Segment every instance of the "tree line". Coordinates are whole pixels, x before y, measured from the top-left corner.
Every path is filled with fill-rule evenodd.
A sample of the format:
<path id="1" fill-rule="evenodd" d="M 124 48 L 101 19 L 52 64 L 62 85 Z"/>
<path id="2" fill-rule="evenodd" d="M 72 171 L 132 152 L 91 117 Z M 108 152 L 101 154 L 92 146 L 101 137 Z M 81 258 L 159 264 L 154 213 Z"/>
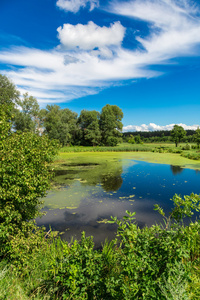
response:
<path id="1" fill-rule="evenodd" d="M 123 112 L 119 107 L 115 105 L 111 105 L 107 104 L 107 105 L 103 107 L 101 113 L 97 111 L 82 110 L 78 117 L 78 114 L 68 109 L 69 108 L 62 109 L 57 105 L 47 105 L 46 109 L 42 109 L 39 115 L 41 123 L 42 128 L 44 128 L 44 133 L 48 134 L 50 138 L 58 139 L 62 145 L 73 145 L 96 146 L 100 145 L 111 146 L 115 146 L 121 141 L 123 125 L 121 121 L 123 117 Z"/>
<path id="2" fill-rule="evenodd" d="M 57 105 L 47 105 L 45 109 L 40 109 L 37 99 L 32 96 L 30 96 L 26 93 L 20 97 L 20 94 L 14 85 L 6 76 L 0 75 L 0 93 L 4 95 L 0 101 L 0 105 L 6 104 L 8 105 L 12 104 L 12 110 L 10 113 L 10 121 L 12 121 L 12 131 L 30 132 L 42 135 L 47 135 L 50 139 L 54 139 L 58 140 L 62 146 L 70 145 L 93 146 L 115 146 L 122 141 L 134 144 L 158 142 L 169 142 L 174 141 L 177 147 L 179 142 L 190 143 L 196 143 L 198 148 L 200 144 L 200 129 L 195 130 L 189 130 L 185 131 L 181 126 L 175 125 L 172 131 L 139 132 L 132 132 L 122 133 L 123 123 L 122 125 L 123 111 L 117 106 L 108 104 L 103 107 L 100 113 L 94 110 L 90 111 L 85 109 L 81 111 L 80 115 L 67 108 L 62 109 Z"/>
<path id="3" fill-rule="evenodd" d="M 171 131 L 163 131 L 143 132 L 127 132 L 123 133 L 123 140 L 124 142 L 128 142 L 132 144 L 148 143 L 152 143 L 156 142 L 160 143 L 165 142 L 175 142 L 175 143 L 177 147 L 179 142 L 188 143 L 196 143 L 198 148 L 199 148 L 200 142 L 200 129 L 198 128 L 195 130 L 184 130 L 183 126 L 175 125 Z"/>
<path id="4" fill-rule="evenodd" d="M 7 94 L 7 97 L 1 97 L 0 102 L 1 105 L 6 104 L 12 104 L 12 110 L 10 113 L 10 119 L 12 122 L 12 131 L 30 132 L 42 135 L 47 135 L 51 139 L 57 139 L 62 146 L 69 145 L 73 145 L 96 146 L 100 145 L 111 146 L 115 146 L 122 141 L 122 130 L 123 126 L 122 122 L 123 114 L 122 110 L 117 106 L 108 104 L 103 107 L 100 113 L 94 110 L 91 111 L 83 109 L 79 115 L 67 108 L 62 109 L 57 105 L 47 105 L 45 109 L 40 109 L 36 98 L 25 93 L 21 98 L 19 92 L 10 80 L 6 76 L 0 75 L 0 88 L 2 93 Z"/>

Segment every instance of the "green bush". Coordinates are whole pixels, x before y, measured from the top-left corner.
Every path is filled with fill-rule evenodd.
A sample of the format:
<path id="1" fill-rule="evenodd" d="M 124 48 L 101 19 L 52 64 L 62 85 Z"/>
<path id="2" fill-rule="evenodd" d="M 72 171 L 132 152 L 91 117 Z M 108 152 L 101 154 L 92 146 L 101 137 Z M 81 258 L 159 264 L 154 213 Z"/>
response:
<path id="1" fill-rule="evenodd" d="M 139 228 L 134 221 L 134 217 L 135 213 L 126 212 L 129 214 L 119 221 L 115 216 L 109 223 L 117 223 L 118 227 L 117 234 L 117 239 L 104 245 L 102 251 L 94 250 L 94 245 L 91 238 L 86 238 L 84 232 L 80 244 L 76 241 L 71 245 L 63 242 L 63 257 L 55 261 L 53 272 L 49 269 L 49 280 L 45 283 L 51 294 L 61 299 L 137 299 L 166 299 L 166 293 L 169 300 L 172 295 L 176 295 L 180 299 L 189 299 L 191 295 L 191 290 L 192 266 L 199 259 L 200 239 L 200 222 L 189 223 L 189 226 L 184 226 L 182 222 L 184 217 L 191 217 L 195 211 L 200 211 L 200 198 L 196 195 L 192 194 L 183 198 L 177 195 L 172 199 L 174 203 L 174 208 L 167 218 L 162 209 L 156 204 L 155 209 L 165 218 L 165 228 L 161 225 L 155 225 L 151 227 Z M 179 272 L 180 278 L 174 278 L 176 272 Z M 195 292 L 199 294 L 199 288 Z M 168 289 L 170 285 L 172 289 Z"/>
<path id="2" fill-rule="evenodd" d="M 7 122 L 6 117 L 3 119 L 3 112 L 1 115 L 0 131 L 2 134 L 0 137 L 0 257 L 10 251 L 10 241 L 21 231 L 27 232 L 32 229 L 32 222 L 27 222 L 37 217 L 40 213 L 41 200 L 39 198 L 44 196 L 49 186 L 49 180 L 51 176 L 48 167 L 48 163 L 50 163 L 56 153 L 57 142 L 51 141 L 46 137 L 41 137 L 32 133 L 12 133 L 9 131 L 10 123 Z"/>
<path id="3" fill-rule="evenodd" d="M 86 237 L 84 232 L 80 242 L 76 241 L 68 243 L 53 235 L 38 229 L 34 232 L 29 231 L 26 237 L 22 234 L 18 234 L 12 241 L 12 266 L 2 261 L 0 265 L 0 275 L 2 279 L 0 283 L 0 296 L 4 299 L 15 299 L 16 293 L 21 295 L 21 299 L 99 299 L 121 300 L 138 299 L 199 299 L 200 291 L 200 275 L 199 271 L 200 257 L 200 225 L 198 221 L 192 222 L 187 226 L 183 224 L 184 217 L 192 217 L 195 211 L 200 211 L 200 197 L 192 194 L 183 198 L 177 195 L 173 197 L 174 208 L 167 217 L 162 208 L 157 205 L 155 207 L 165 220 L 163 224 L 149 227 L 139 228 L 134 219 L 135 214 L 127 211 L 127 215 L 122 220 L 112 217 L 109 223 L 117 223 L 118 227 L 116 239 L 109 242 L 105 242 L 101 250 L 94 250 L 94 245 L 92 237 Z"/>
<path id="4" fill-rule="evenodd" d="M 185 152 L 187 153 L 183 153 L 180 155 L 189 159 L 196 160 L 200 160 L 200 153 L 193 152 L 191 153 Z"/>
<path id="5" fill-rule="evenodd" d="M 190 150 L 191 148 L 192 147 L 188 144 L 187 144 L 181 148 L 183 149 L 181 150 Z"/>

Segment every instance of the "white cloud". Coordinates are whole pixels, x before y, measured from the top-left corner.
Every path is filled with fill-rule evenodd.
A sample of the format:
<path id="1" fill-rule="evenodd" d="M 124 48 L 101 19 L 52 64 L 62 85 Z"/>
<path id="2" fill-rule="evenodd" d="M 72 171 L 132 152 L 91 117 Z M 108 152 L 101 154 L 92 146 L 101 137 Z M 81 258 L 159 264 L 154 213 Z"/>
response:
<path id="1" fill-rule="evenodd" d="M 94 9 L 94 8 L 99 6 L 99 1 L 97 0 L 58 0 L 56 3 L 57 6 L 61 9 L 65 10 L 66 12 L 70 11 L 69 12 L 77 13 L 80 9 L 81 8 L 85 8 L 88 3 L 90 6 L 90 11 Z"/>
<path id="2" fill-rule="evenodd" d="M 38 99 L 39 102 L 43 102 L 45 97 L 51 99 L 51 94 L 55 96 L 55 91 L 62 93 L 63 97 L 58 97 L 57 102 L 64 102 L 64 96 L 66 101 L 77 98 L 96 93 L 101 89 L 110 86 L 112 82 L 126 79 L 156 76 L 154 72 L 143 70 L 131 61 L 131 54 L 121 49 L 114 53 L 108 49 L 103 52 L 103 49 L 89 51 L 72 51 L 68 52 L 57 49 L 48 52 L 35 49 L 31 49 L 22 47 L 15 48 L 9 50 L 0 52 L 0 62 L 16 66 L 10 70 L 4 71 L 4 74 L 11 78 L 19 88 L 23 88 L 32 93 L 40 91 L 47 96 Z M 102 58 L 103 54 L 107 56 Z M 108 57 L 109 52 L 110 57 Z"/>
<path id="3" fill-rule="evenodd" d="M 62 46 L 66 49 L 73 49 L 77 48 L 85 50 L 91 50 L 95 48 L 99 48 L 113 45 L 120 46 L 121 43 L 124 37 L 125 32 L 125 28 L 121 24 L 120 22 L 116 22 L 109 27 L 105 26 L 101 27 L 90 21 L 87 25 L 77 24 L 78 25 L 64 24 L 62 28 L 61 26 L 57 29 L 58 33 L 58 37 L 60 40 Z"/>
<path id="4" fill-rule="evenodd" d="M 132 0 L 125 2 L 112 2 L 109 9 L 111 12 L 133 18 L 137 18 L 149 23 L 149 26 L 151 30 L 151 34 L 145 38 L 141 38 L 140 36 L 135 37 L 142 45 L 145 49 L 149 57 L 158 61 L 172 58 L 184 54 L 191 54 L 194 44 L 200 43 L 200 25 L 199 12 L 197 8 L 189 4 L 189 1 L 185 0 Z"/>
<path id="5" fill-rule="evenodd" d="M 192 55 L 195 51 L 195 46 L 200 45 L 200 23 L 199 12 L 185 0 L 138 0 L 126 2 L 114 2 L 109 9 L 112 12 L 134 18 L 138 18 L 150 24 L 150 34 L 146 37 L 141 38 L 137 29 L 133 35 L 133 39 L 137 39 L 143 46 L 146 50 L 135 49 L 129 50 L 122 47 L 122 43 L 126 30 L 119 21 L 107 27 L 101 27 L 90 21 L 87 25 L 77 24 L 77 25 L 65 24 L 58 28 L 58 35 L 61 44 L 57 48 L 47 51 L 25 47 L 15 47 L 5 50 L 0 50 L 0 62 L 6 64 L 7 68 L 3 73 L 10 77 L 20 89 L 23 89 L 37 97 L 39 102 L 45 102 L 49 101 L 62 102 L 97 93 L 102 89 L 110 86 L 120 81 L 139 78 L 148 78 L 159 76 L 159 72 L 151 71 L 151 65 L 162 64 L 166 63 L 172 58 L 185 54 Z M 58 1 L 59 5 L 73 3 L 70 1 Z M 81 6 L 86 5 L 87 1 L 73 2 L 74 3 L 82 3 Z"/>
<path id="6" fill-rule="evenodd" d="M 170 130 L 168 131 L 172 130 L 175 124 L 171 124 L 162 126 L 161 125 L 157 125 L 154 123 L 150 123 L 147 125 L 148 124 L 134 125 L 130 125 L 123 127 L 123 132 L 130 132 L 141 131 L 146 132 L 153 131 Z M 182 126 L 185 130 L 196 130 L 200 125 L 188 125 L 180 123 L 176 125 Z"/>

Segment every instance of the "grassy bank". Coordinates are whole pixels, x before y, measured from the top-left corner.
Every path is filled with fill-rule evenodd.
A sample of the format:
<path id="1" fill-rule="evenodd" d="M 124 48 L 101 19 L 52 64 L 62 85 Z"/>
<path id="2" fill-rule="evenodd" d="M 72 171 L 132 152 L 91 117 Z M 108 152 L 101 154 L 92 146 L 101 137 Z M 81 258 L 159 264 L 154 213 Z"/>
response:
<path id="1" fill-rule="evenodd" d="M 143 151 L 151 151 L 156 149 L 160 147 L 161 146 L 169 148 L 174 148 L 173 145 L 174 144 L 168 144 L 162 145 L 154 143 L 148 144 L 135 144 L 123 143 L 113 147 L 111 146 L 98 146 L 94 147 L 90 146 L 76 146 L 64 147 L 60 150 L 63 152 L 108 152 L 122 152 Z"/>
<path id="2" fill-rule="evenodd" d="M 62 148 L 53 165 L 56 167 L 65 162 L 69 164 L 75 164 L 79 165 L 84 164 L 102 164 L 106 162 L 113 162 L 119 160 L 125 159 L 140 160 L 146 161 L 152 163 L 168 164 L 173 165 L 178 165 L 182 167 L 194 169 L 200 169 L 200 161 L 192 160 L 182 156 L 180 154 L 170 153 L 161 153 L 144 151 L 132 152 L 90 152 L 88 156 L 88 152 L 62 152 L 63 150 Z"/>
<path id="3" fill-rule="evenodd" d="M 194 160 L 200 160 L 200 150 L 196 148 L 196 144 L 190 144 L 190 145 L 182 143 L 179 144 L 177 148 L 175 145 L 171 143 L 157 143 L 135 144 L 123 143 L 114 147 L 96 146 L 98 147 L 82 146 L 78 146 L 62 147 L 61 152 L 67 153 L 100 152 L 146 152 L 167 153 L 177 153 L 186 158 Z"/>

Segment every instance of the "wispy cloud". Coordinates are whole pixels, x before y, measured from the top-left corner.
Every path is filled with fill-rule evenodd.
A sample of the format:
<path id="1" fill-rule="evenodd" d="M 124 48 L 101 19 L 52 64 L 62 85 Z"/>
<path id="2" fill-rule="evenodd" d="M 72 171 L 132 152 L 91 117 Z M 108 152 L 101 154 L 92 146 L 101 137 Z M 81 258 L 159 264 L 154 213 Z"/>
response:
<path id="1" fill-rule="evenodd" d="M 141 131 L 145 132 L 154 131 L 168 130 L 168 131 L 172 130 L 175 124 L 171 124 L 162 126 L 161 125 L 157 125 L 154 123 L 150 123 L 147 125 L 148 124 L 134 125 L 130 125 L 123 127 L 123 132 L 137 132 Z M 200 126 L 198 125 L 188 125 L 180 123 L 176 125 L 182 126 L 185 130 L 195 130 Z"/>
<path id="2" fill-rule="evenodd" d="M 5 50 L 0 51 L 0 62 L 6 64 L 7 68 L 2 72 L 10 77 L 21 90 L 28 91 L 34 96 L 38 97 L 39 102 L 45 102 L 49 101 L 62 102 L 69 101 L 73 99 L 97 93 L 104 88 L 106 88 L 120 81 L 122 82 L 127 79 L 148 78 L 159 76 L 161 73 L 151 70 L 151 65 L 161 64 L 165 64 L 172 58 L 182 55 L 191 55 L 195 54 L 195 47 L 200 44 L 200 21 L 198 8 L 193 6 L 186 0 L 135 0 L 137 1 L 117 2 L 112 2 L 107 10 L 118 15 L 123 15 L 129 18 L 137 18 L 149 24 L 150 34 L 144 38 L 140 36 L 137 30 L 132 34 L 132 38 L 140 42 L 143 48 L 127 49 L 122 46 L 126 28 L 119 22 L 101 27 L 91 22 L 85 25 L 79 24 L 75 25 L 65 24 L 57 29 L 60 43 L 56 48 L 47 51 L 25 47 L 15 47 Z M 76 7 L 84 7 L 89 2 L 85 0 L 63 1 L 59 0 L 56 5 L 65 6 L 67 11 L 67 5 L 78 4 Z M 98 2 L 94 1 L 89 1 L 91 5 Z"/>
<path id="3" fill-rule="evenodd" d="M 61 9 L 65 10 L 66 12 L 70 12 L 77 13 L 80 9 L 81 8 L 85 8 L 89 3 L 90 9 L 91 10 L 95 9 L 94 8 L 99 6 L 99 1 L 97 0 L 58 0 L 56 3 L 57 6 Z"/>
<path id="4" fill-rule="evenodd" d="M 190 54 L 196 44 L 200 42 L 200 29 L 199 8 L 192 5 L 190 1 L 184 0 L 132 0 L 125 2 L 112 2 L 108 10 L 119 15 L 123 15 L 132 18 L 136 18 L 148 23 L 151 31 L 150 35 L 145 38 L 141 38 L 139 35 L 135 37 L 142 45 L 151 59 L 159 62 L 159 60 L 163 61 L 167 59 L 185 54 Z"/>

